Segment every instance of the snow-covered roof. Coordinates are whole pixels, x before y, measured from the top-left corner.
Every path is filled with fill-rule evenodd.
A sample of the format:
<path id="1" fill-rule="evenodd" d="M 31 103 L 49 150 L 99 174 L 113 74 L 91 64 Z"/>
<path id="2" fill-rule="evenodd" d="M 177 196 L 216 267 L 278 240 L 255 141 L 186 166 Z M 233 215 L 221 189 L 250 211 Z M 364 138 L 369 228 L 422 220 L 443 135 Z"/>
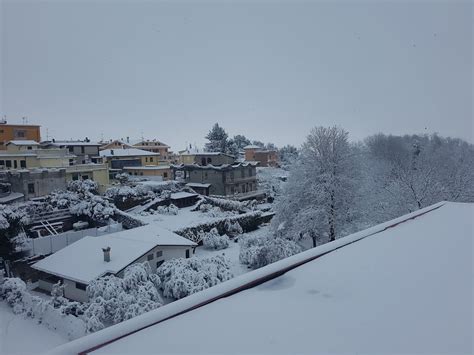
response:
<path id="1" fill-rule="evenodd" d="M 114 157 L 135 156 L 157 156 L 161 155 L 159 153 L 151 152 L 139 149 L 133 148 L 119 148 L 117 149 L 106 149 L 99 152 L 100 156 L 103 157 Z"/>
<path id="2" fill-rule="evenodd" d="M 11 140 L 5 145 L 14 144 L 12 145 L 23 146 L 38 146 L 39 144 L 38 142 L 31 140 Z"/>
<path id="3" fill-rule="evenodd" d="M 86 237 L 66 247 L 34 264 L 33 268 L 71 280 L 88 284 L 91 281 L 107 273 L 116 274 L 158 245 L 167 246 L 195 246 L 195 243 L 155 224 L 150 224 L 145 226 L 97 237 Z M 103 247 L 111 247 L 111 261 L 106 263 L 103 259 Z"/>
<path id="4" fill-rule="evenodd" d="M 247 161 L 243 162 L 231 164 L 227 164 L 219 165 L 218 166 L 210 164 L 206 165 L 192 164 L 187 164 L 171 165 L 174 169 L 181 170 L 193 170 L 197 169 L 206 170 L 231 170 L 235 168 L 251 166 L 256 166 L 260 163 L 256 161 Z"/>
<path id="5" fill-rule="evenodd" d="M 193 188 L 191 187 L 204 188 L 208 188 L 212 185 L 209 183 L 188 183 L 185 185 L 189 187 Z"/>
<path id="6" fill-rule="evenodd" d="M 168 165 L 160 165 L 156 166 L 148 165 L 146 166 L 136 166 L 124 167 L 123 170 L 169 170 L 171 167 Z"/>
<path id="7" fill-rule="evenodd" d="M 159 343 L 161 352 L 168 353 L 364 353 L 472 353 L 472 282 L 473 204 L 441 203 L 312 249 L 240 276 L 137 317 L 59 347 L 53 353 L 76 353 L 94 348 L 93 354 L 136 353 L 154 353 Z"/>
<path id="8" fill-rule="evenodd" d="M 11 192 L 10 194 L 0 197 L 0 204 L 7 204 L 21 199 L 24 198 L 24 194 L 23 193 L 15 192 Z"/>
<path id="9" fill-rule="evenodd" d="M 96 142 L 76 141 L 61 141 L 58 140 L 54 141 L 48 141 L 42 143 L 56 146 L 100 146 L 103 144 L 101 143 Z"/>
<path id="10" fill-rule="evenodd" d="M 219 152 L 206 152 L 186 151 L 181 153 L 180 154 L 180 155 L 185 156 L 217 156 L 222 155 L 234 158 L 234 156 L 230 154 Z"/>
<path id="11" fill-rule="evenodd" d="M 197 194 L 185 192 L 175 192 L 177 193 L 172 193 L 170 197 L 173 200 L 186 198 L 199 196 Z"/>
<path id="12" fill-rule="evenodd" d="M 248 145 L 243 148 L 244 149 L 262 149 L 262 147 L 255 145 Z"/>

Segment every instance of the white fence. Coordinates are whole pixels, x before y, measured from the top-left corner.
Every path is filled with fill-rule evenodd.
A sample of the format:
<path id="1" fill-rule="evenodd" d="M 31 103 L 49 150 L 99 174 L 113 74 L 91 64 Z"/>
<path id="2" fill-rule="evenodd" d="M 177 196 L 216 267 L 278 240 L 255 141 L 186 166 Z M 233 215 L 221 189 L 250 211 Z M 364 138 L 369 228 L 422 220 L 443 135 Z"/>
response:
<path id="1" fill-rule="evenodd" d="M 121 231 L 122 227 L 121 223 L 117 223 L 99 228 L 92 228 L 76 231 L 70 231 L 54 235 L 37 238 L 28 240 L 28 248 L 30 251 L 30 255 L 48 255 L 57 251 L 81 239 L 86 236 L 94 236 L 94 237 Z"/>

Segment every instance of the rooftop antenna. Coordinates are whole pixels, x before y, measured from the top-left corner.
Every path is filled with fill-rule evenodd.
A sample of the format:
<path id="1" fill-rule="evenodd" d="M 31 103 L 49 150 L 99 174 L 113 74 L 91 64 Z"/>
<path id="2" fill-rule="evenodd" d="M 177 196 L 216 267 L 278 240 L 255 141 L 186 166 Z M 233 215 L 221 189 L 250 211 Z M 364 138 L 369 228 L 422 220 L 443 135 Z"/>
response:
<path id="1" fill-rule="evenodd" d="M 49 130 L 50 129 L 46 128 L 46 141 L 49 141 Z"/>
<path id="2" fill-rule="evenodd" d="M 6 124 L 7 122 L 7 116 L 5 115 L 3 115 L 3 117 L 1 121 L 1 123 L 2 123 Z"/>
<path id="3" fill-rule="evenodd" d="M 141 132 L 141 137 L 142 143 L 144 140 L 144 135 L 142 130 Z"/>
<path id="4" fill-rule="evenodd" d="M 28 117 L 24 116 L 22 118 L 22 123 L 25 124 L 27 123 L 27 118 Z"/>

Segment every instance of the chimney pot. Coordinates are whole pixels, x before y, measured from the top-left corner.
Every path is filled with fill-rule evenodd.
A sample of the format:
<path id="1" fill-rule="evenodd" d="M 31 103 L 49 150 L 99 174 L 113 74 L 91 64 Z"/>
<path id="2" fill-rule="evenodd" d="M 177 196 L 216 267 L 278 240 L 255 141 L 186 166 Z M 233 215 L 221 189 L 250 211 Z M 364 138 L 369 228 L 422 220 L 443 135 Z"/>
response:
<path id="1" fill-rule="evenodd" d="M 111 258 L 110 257 L 110 251 L 111 249 L 109 245 L 108 247 L 102 248 L 104 260 L 104 262 L 110 262 Z"/>

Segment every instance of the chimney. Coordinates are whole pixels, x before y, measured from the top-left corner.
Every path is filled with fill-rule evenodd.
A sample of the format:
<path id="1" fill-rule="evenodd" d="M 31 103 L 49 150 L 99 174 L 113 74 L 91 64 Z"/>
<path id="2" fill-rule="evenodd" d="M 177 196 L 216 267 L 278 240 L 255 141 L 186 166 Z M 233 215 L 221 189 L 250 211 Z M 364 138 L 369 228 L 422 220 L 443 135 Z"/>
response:
<path id="1" fill-rule="evenodd" d="M 102 248 L 104 258 L 104 262 L 110 262 L 110 252 L 111 248 L 108 246 L 109 247 Z"/>
<path id="2" fill-rule="evenodd" d="M 130 143 L 130 140 L 128 136 L 126 138 L 127 143 Z"/>
<path id="3" fill-rule="evenodd" d="M 114 150 L 112 148 L 110 151 L 111 155 L 114 155 Z"/>

